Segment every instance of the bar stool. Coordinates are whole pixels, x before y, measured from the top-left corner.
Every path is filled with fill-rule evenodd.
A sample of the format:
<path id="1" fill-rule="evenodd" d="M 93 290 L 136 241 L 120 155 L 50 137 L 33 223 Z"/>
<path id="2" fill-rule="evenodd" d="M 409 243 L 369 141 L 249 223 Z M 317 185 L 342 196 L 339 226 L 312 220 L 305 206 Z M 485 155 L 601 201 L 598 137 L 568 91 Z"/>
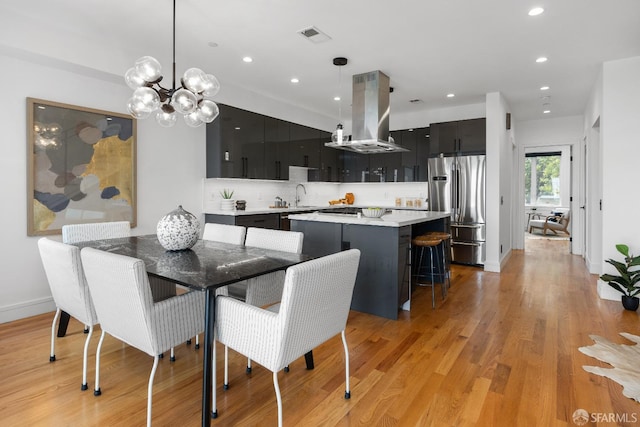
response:
<path id="1" fill-rule="evenodd" d="M 431 277 L 431 283 L 419 283 L 417 279 L 415 283 L 419 286 L 430 286 L 432 293 L 432 308 L 435 308 L 435 276 L 439 274 L 436 270 L 439 266 L 434 263 L 434 252 L 435 254 L 436 262 L 440 264 L 437 248 L 442 243 L 442 239 L 424 235 L 422 235 L 412 239 L 412 246 L 420 248 L 420 252 L 416 272 L 416 277 L 418 280 L 420 276 L 425 276 L 420 273 L 422 266 L 422 261 L 425 249 L 429 249 L 430 261 L 430 273 L 428 273 Z M 443 300 L 445 296 L 445 282 L 443 279 L 442 288 Z M 442 268 L 446 268 L 443 262 Z"/>
<path id="2" fill-rule="evenodd" d="M 451 257 L 447 257 L 446 248 L 450 242 L 451 234 L 447 232 L 439 231 L 429 231 L 422 236 L 432 237 L 442 239 L 441 248 L 443 270 L 445 275 L 443 279 L 443 284 L 445 277 L 448 281 L 447 288 L 447 293 L 451 285 L 450 262 Z"/>

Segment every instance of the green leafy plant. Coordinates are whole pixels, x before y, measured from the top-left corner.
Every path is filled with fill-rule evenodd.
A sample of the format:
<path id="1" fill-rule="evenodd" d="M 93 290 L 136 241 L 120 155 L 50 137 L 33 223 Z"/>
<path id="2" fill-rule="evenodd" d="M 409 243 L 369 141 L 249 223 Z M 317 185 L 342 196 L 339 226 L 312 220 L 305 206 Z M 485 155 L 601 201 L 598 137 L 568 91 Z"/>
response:
<path id="1" fill-rule="evenodd" d="M 231 199 L 235 191 L 227 189 L 222 189 L 224 190 L 220 191 L 220 195 L 221 195 L 223 199 Z"/>
<path id="2" fill-rule="evenodd" d="M 628 246 L 623 244 L 617 244 L 616 248 L 624 257 L 624 263 L 611 259 L 605 261 L 614 266 L 620 275 L 604 274 L 599 277 L 612 287 L 625 295 L 632 297 L 640 293 L 640 269 L 632 267 L 640 267 L 640 256 L 636 256 L 630 255 Z"/>

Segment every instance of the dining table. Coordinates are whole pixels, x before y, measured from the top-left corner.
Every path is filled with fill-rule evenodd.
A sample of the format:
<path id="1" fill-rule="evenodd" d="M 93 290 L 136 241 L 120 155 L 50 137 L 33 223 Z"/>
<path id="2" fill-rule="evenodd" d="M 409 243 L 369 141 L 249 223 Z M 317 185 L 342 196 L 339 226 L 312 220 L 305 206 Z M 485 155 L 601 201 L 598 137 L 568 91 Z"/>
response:
<path id="1" fill-rule="evenodd" d="M 177 251 L 166 250 L 160 243 L 155 234 L 74 243 L 81 248 L 88 247 L 137 258 L 143 261 L 149 275 L 194 290 L 205 292 L 204 343 L 202 401 L 202 426 L 210 426 L 211 418 L 217 418 L 217 412 L 211 412 L 212 382 L 212 357 L 214 348 L 215 307 L 216 289 L 231 284 L 276 271 L 282 270 L 310 259 L 308 255 L 277 251 L 203 240 L 199 240 L 189 249 Z M 314 368 L 311 353 L 305 356 L 308 370 Z"/>

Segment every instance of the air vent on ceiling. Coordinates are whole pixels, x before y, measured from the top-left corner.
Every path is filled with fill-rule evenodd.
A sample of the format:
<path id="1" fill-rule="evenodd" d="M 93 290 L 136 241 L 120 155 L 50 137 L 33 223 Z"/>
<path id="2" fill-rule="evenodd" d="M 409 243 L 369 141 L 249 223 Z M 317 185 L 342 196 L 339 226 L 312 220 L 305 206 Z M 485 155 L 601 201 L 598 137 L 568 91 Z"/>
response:
<path id="1" fill-rule="evenodd" d="M 424 102 L 420 99 L 411 99 L 409 102 L 413 104 L 416 104 Z"/>
<path id="2" fill-rule="evenodd" d="M 308 40 L 314 43 L 318 43 L 325 42 L 331 39 L 328 35 L 324 33 L 316 27 L 312 26 L 299 31 L 297 32 Z"/>

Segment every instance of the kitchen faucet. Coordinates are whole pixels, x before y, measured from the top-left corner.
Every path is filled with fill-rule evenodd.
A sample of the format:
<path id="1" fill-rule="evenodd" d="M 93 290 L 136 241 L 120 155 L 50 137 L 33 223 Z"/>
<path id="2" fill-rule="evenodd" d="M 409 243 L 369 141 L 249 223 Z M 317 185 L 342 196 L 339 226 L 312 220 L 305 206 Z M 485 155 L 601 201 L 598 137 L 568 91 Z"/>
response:
<path id="1" fill-rule="evenodd" d="M 295 207 L 298 207 L 298 204 L 300 200 L 300 198 L 298 195 L 298 188 L 301 187 L 302 187 L 303 190 L 305 195 L 306 195 L 306 189 L 304 185 L 300 183 L 296 186 L 295 205 Z"/>

